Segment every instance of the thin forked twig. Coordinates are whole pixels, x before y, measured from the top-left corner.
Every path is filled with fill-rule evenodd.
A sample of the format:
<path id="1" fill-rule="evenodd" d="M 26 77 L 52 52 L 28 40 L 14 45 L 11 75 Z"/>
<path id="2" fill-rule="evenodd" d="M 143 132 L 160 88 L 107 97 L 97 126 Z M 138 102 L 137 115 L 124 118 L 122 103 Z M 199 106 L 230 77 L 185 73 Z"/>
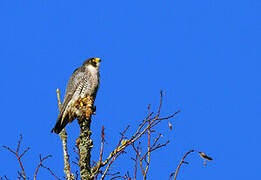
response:
<path id="1" fill-rule="evenodd" d="M 19 152 L 21 144 L 22 139 L 22 135 L 20 135 L 20 140 L 19 138 L 18 144 L 16 150 L 17 151 L 15 151 L 10 148 L 6 146 L 1 146 L 6 149 L 10 152 L 15 155 L 18 160 L 19 163 L 22 171 L 22 173 L 18 172 L 20 173 L 19 177 L 21 177 L 25 180 L 26 178 L 25 172 L 21 159 L 26 153 L 30 149 L 29 147 L 25 150 L 19 155 Z"/>
<path id="2" fill-rule="evenodd" d="M 105 177 L 111 165 L 115 160 L 118 156 L 124 152 L 124 149 L 128 146 L 125 146 L 125 143 L 122 147 L 121 144 L 125 134 L 127 131 L 129 127 L 128 125 L 127 127 L 122 134 L 118 144 L 116 148 L 110 155 L 103 164 L 103 166 L 107 164 L 108 162 L 108 164 L 101 178 L 101 180 L 103 180 Z"/>
<path id="3" fill-rule="evenodd" d="M 141 156 L 140 151 L 140 141 L 139 144 L 136 149 L 135 145 L 134 147 L 134 143 L 131 144 L 133 148 L 136 153 L 136 155 L 138 158 L 140 165 L 143 176 L 144 178 L 145 176 L 145 172 L 143 168 L 143 165 Z"/>
<path id="4" fill-rule="evenodd" d="M 135 180 L 137 179 L 137 164 L 138 158 L 138 154 L 136 154 L 135 161 Z"/>
<path id="5" fill-rule="evenodd" d="M 53 157 L 50 155 L 48 155 L 42 158 L 40 154 L 40 161 L 36 169 L 34 177 L 34 180 L 36 180 L 36 179 L 39 169 L 42 165 L 43 161 L 49 158 L 49 157 Z"/>

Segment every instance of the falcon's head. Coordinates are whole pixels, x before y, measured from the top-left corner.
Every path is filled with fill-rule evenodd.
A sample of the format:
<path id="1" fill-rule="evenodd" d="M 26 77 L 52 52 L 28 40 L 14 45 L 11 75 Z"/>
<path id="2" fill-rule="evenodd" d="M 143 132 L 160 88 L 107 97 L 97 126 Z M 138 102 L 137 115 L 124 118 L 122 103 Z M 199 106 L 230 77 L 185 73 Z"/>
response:
<path id="1" fill-rule="evenodd" d="M 83 66 L 92 66 L 96 68 L 98 68 L 100 64 L 101 61 L 100 58 L 89 58 L 91 59 L 87 59 L 83 64 Z"/>

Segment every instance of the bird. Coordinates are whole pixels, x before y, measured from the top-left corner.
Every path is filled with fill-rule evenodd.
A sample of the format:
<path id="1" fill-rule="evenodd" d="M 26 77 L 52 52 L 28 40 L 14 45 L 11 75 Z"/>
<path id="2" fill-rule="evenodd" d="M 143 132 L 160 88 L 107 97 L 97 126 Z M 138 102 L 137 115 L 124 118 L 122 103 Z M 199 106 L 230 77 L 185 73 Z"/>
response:
<path id="1" fill-rule="evenodd" d="M 70 78 L 68 82 L 63 103 L 55 125 L 51 132 L 58 134 L 62 131 L 69 122 L 71 123 L 73 120 L 82 115 L 82 111 L 79 111 L 79 106 L 77 106 L 77 103 L 80 102 L 81 106 L 83 105 L 81 100 L 85 99 L 89 96 L 93 99 L 93 103 L 95 101 L 100 82 L 100 77 L 99 68 L 101 60 L 100 58 L 90 58 L 86 60 L 85 60 L 83 64 L 79 68 L 75 69 Z"/>

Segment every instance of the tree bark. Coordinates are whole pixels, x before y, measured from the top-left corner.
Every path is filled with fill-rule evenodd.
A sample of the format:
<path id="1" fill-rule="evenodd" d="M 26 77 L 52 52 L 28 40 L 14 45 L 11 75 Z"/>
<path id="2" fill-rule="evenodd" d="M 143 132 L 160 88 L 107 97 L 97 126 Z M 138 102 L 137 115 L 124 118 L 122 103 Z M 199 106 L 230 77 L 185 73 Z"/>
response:
<path id="1" fill-rule="evenodd" d="M 71 170 L 69 161 L 69 157 L 67 149 L 67 134 L 65 128 L 59 133 L 61 134 L 59 134 L 62 141 L 63 148 L 64 162 L 64 172 L 66 176 L 66 180 L 75 180 L 75 178 L 74 174 L 71 173 Z"/>
<path id="2" fill-rule="evenodd" d="M 91 150 L 93 146 L 93 142 L 90 136 L 91 136 L 92 133 L 90 129 L 91 121 L 91 117 L 93 113 L 93 100 L 91 97 L 87 97 L 87 101 L 83 103 L 85 104 L 84 105 L 81 110 L 82 110 L 82 116 L 78 118 L 78 123 L 80 127 L 80 135 L 78 139 L 77 140 L 77 145 L 79 149 L 79 156 L 80 154 L 79 163 L 81 179 L 82 180 L 89 180 L 93 179 L 90 162 L 91 156 Z"/>

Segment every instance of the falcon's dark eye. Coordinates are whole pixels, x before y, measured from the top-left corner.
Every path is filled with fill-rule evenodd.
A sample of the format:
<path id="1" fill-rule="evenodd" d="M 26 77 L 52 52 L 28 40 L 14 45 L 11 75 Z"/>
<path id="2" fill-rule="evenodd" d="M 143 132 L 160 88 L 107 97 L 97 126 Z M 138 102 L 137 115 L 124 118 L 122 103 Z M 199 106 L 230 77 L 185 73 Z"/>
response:
<path id="1" fill-rule="evenodd" d="M 90 58 L 92 59 L 89 59 L 89 63 L 93 63 L 94 62 L 94 58 Z"/>
<path id="2" fill-rule="evenodd" d="M 87 60 L 86 63 L 89 64 L 93 64 L 91 65 L 95 66 L 101 61 L 100 58 L 91 58 Z"/>

